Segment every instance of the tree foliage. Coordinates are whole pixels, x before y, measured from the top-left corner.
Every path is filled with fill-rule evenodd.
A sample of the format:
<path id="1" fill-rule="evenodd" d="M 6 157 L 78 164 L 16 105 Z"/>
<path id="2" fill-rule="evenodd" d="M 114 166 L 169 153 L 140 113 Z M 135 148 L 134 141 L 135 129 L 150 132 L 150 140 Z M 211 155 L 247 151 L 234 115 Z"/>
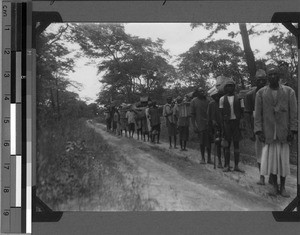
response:
<path id="1" fill-rule="evenodd" d="M 283 32 L 275 27 L 273 35 L 269 38 L 269 42 L 274 45 L 273 49 L 267 53 L 267 57 L 275 61 L 280 68 L 282 73 L 282 77 L 283 83 L 291 87 L 297 92 L 297 88 L 298 66 L 297 68 L 298 63 L 298 59 L 297 46 L 296 37 L 289 32 Z"/>
<path id="2" fill-rule="evenodd" d="M 243 88 L 245 85 L 244 77 L 247 75 L 245 67 L 246 65 L 243 56 L 243 52 L 239 45 L 235 42 L 231 40 L 224 40 L 208 41 L 202 40 L 199 41 L 185 53 L 182 54 L 178 57 L 180 58 L 179 69 L 183 75 L 182 79 L 186 81 L 190 86 L 196 86 L 205 87 L 208 85 L 207 82 L 209 78 L 215 78 L 221 75 L 231 77 Z"/>
<path id="3" fill-rule="evenodd" d="M 247 29 L 247 25 L 244 23 L 239 23 L 239 27 L 240 31 L 238 32 L 230 31 L 227 35 L 233 38 L 240 34 L 242 38 L 244 51 L 244 55 L 246 60 L 248 71 L 249 77 L 249 81 L 252 85 L 254 83 L 256 70 L 256 66 L 254 54 L 251 48 L 249 37 L 249 35 L 254 34 L 259 34 L 259 32 L 255 30 L 255 26 L 251 25 L 249 30 Z M 191 24 L 191 28 L 202 27 L 205 29 L 210 31 L 210 33 L 207 39 L 211 39 L 213 35 L 223 30 L 228 30 L 229 26 L 233 24 L 227 23 L 220 23 L 216 24 L 212 23 L 193 23 L 195 24 Z"/>
<path id="4" fill-rule="evenodd" d="M 266 64 L 270 59 L 275 61 L 278 65 L 286 64 L 281 67 L 285 78 L 283 79 L 288 82 L 286 83 L 295 88 L 295 81 L 297 66 L 297 55 L 296 40 L 294 36 L 290 33 L 280 24 L 274 24 L 270 25 L 262 24 L 245 24 L 239 23 L 239 30 L 233 31 L 229 31 L 228 34 L 229 37 L 234 38 L 240 34 L 242 38 L 245 58 L 247 63 L 248 75 L 249 83 L 254 84 L 255 78 L 255 73 L 257 69 L 261 68 L 266 69 Z M 268 52 L 266 57 L 259 60 L 254 57 L 255 52 L 251 48 L 250 41 L 250 37 L 255 37 L 262 35 L 270 35 L 269 42 L 275 46 L 270 52 Z M 228 31 L 233 24 L 227 23 L 220 23 L 216 24 L 212 23 L 191 23 L 192 30 L 194 28 L 200 27 L 209 31 L 210 32 L 206 40 L 210 40 L 213 36 L 222 31 Z"/>
<path id="5" fill-rule="evenodd" d="M 90 115 L 87 104 L 85 102 L 81 101 L 78 94 L 67 90 L 71 86 L 80 87 L 80 84 L 70 80 L 69 75 L 70 72 L 74 72 L 74 64 L 75 64 L 72 53 L 69 47 L 66 43 L 67 41 L 64 35 L 68 35 L 67 31 L 71 28 L 67 25 L 60 25 L 56 30 L 48 31 L 44 31 L 42 34 L 38 35 L 37 42 L 37 102 L 38 128 L 42 129 L 45 127 L 52 127 L 57 124 L 62 119 L 74 119 L 85 116 Z"/>
<path id="6" fill-rule="evenodd" d="M 61 25 L 55 30 L 48 30 L 37 36 L 37 55 L 36 59 L 37 71 L 36 93 L 37 97 L 37 156 L 37 195 L 48 203 L 50 207 L 54 207 L 58 204 L 74 198 L 81 198 L 92 192 L 98 183 L 99 179 L 99 175 L 94 175 L 88 171 L 92 172 L 96 162 L 91 162 L 92 157 L 86 149 L 78 151 L 73 151 L 66 153 L 66 147 L 71 143 L 76 143 L 77 139 L 85 140 L 89 143 L 97 142 L 92 131 L 87 129 L 85 121 L 81 118 L 94 118 L 98 113 L 98 106 L 94 103 L 87 105 L 84 101 L 80 99 L 77 93 L 69 91 L 70 86 L 80 87 L 80 84 L 70 80 L 69 74 L 74 71 L 74 56 L 67 43 L 67 37 L 71 35 L 66 32 L 71 28 L 67 25 Z"/>
<path id="7" fill-rule="evenodd" d="M 79 43 L 85 55 L 97 62 L 99 74 L 103 73 L 101 81 L 105 87 L 99 94 L 98 102 L 105 104 L 114 99 L 120 99 L 126 102 L 133 102 L 142 94 L 146 94 L 152 96 L 156 94 L 159 90 L 162 90 L 166 83 L 172 81 L 176 75 L 174 67 L 168 63 L 169 53 L 163 47 L 164 40 L 159 39 L 154 41 L 129 35 L 125 32 L 123 24 L 75 24 L 74 29 L 75 40 Z"/>
<path id="8" fill-rule="evenodd" d="M 163 99 L 166 93 L 178 93 L 188 87 L 192 89 L 199 86 L 203 87 L 207 86 L 211 78 L 222 74 L 233 78 L 241 88 L 253 82 L 253 71 L 259 68 L 264 68 L 268 59 L 274 59 L 285 71 L 285 81 L 295 87 L 295 79 L 297 72 L 297 51 L 295 38 L 290 34 L 282 31 L 278 24 L 267 28 L 261 29 L 259 24 L 239 24 L 240 30 L 228 32 L 228 36 L 235 37 L 240 33 L 243 39 L 244 50 L 240 48 L 238 44 L 232 40 L 213 40 L 213 36 L 222 31 L 229 30 L 230 23 L 221 23 L 217 24 L 207 23 L 205 24 L 191 24 L 192 28 L 201 27 L 210 31 L 208 37 L 198 42 L 186 52 L 180 55 L 178 59 L 179 63 L 177 70 L 170 63 L 170 55 L 163 47 L 164 41 L 159 38 L 155 41 L 148 38 L 140 38 L 126 33 L 123 24 L 68 24 L 59 26 L 55 33 L 47 31 L 40 35 L 38 42 L 37 54 L 38 66 L 38 108 L 43 107 L 39 110 L 45 116 L 49 115 L 58 118 L 68 109 L 68 114 L 72 114 L 71 109 L 84 104 L 75 93 L 69 92 L 67 88 L 71 86 L 80 87 L 80 85 L 68 78 L 68 74 L 73 70 L 75 56 L 69 56 L 72 52 L 64 42 L 71 41 L 79 44 L 82 50 L 81 56 L 86 56 L 90 59 L 90 63 L 94 63 L 98 66 L 99 81 L 103 84 L 103 88 L 98 95 L 97 103 L 106 104 L 113 100 L 119 100 L 123 102 L 136 102 L 141 95 L 149 95 L 159 100 Z M 256 61 L 250 46 L 249 36 L 258 36 L 265 33 L 271 34 L 270 43 L 274 45 L 272 51 L 268 52 L 267 57 Z M 86 113 L 96 113 L 91 110 Z"/>

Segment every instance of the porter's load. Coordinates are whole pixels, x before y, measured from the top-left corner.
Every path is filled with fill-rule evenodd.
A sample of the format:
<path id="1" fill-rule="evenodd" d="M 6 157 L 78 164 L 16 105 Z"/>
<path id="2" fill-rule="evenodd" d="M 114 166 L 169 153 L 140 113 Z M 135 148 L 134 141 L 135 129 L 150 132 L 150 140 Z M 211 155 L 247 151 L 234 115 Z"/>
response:
<path id="1" fill-rule="evenodd" d="M 131 104 L 122 103 L 121 105 L 122 109 L 126 109 L 130 108 Z"/>
<path id="2" fill-rule="evenodd" d="M 140 102 L 140 107 L 146 107 L 147 106 L 149 101 L 150 101 L 150 97 L 148 96 L 142 96 L 144 97 L 140 97 L 140 101 L 139 104 Z"/>
<path id="3" fill-rule="evenodd" d="M 140 97 L 140 101 L 141 103 L 146 102 L 150 101 L 149 100 L 149 97 L 147 96 L 143 96 L 145 97 Z"/>
<path id="4" fill-rule="evenodd" d="M 120 107 L 120 112 L 122 113 L 126 113 L 129 109 L 130 111 L 131 105 L 131 104 L 122 103 Z"/>
<path id="5" fill-rule="evenodd" d="M 190 100 L 192 100 L 194 97 L 194 91 L 191 92 L 188 93 L 188 95 L 187 93 L 185 97 L 189 99 Z"/>
<path id="6" fill-rule="evenodd" d="M 209 92 L 207 92 L 210 97 L 211 95 L 211 97 L 219 92 L 217 88 L 215 87 L 217 86 L 213 86 L 212 88 L 207 91 Z"/>
<path id="7" fill-rule="evenodd" d="M 216 79 L 216 83 L 215 87 L 217 88 L 218 92 L 224 93 L 222 92 L 224 92 L 224 88 L 227 83 L 232 83 L 232 82 L 234 83 L 233 79 L 226 77 L 222 75 L 223 76 L 218 76 Z"/>

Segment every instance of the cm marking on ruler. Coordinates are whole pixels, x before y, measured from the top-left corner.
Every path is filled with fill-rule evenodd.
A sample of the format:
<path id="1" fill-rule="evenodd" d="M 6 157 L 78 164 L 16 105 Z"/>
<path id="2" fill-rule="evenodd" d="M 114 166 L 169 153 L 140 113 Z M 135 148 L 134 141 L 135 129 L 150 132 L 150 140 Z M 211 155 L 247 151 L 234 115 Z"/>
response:
<path id="1" fill-rule="evenodd" d="M 2 162 L 1 177 L 1 232 L 6 233 L 11 232 L 11 171 L 10 145 L 11 147 L 10 138 L 10 124 L 11 116 L 10 112 L 11 76 L 11 2 L 7 1 L 3 1 L 2 4 L 2 72 L 1 85 L 2 89 L 1 94 L 2 94 L 1 101 L 2 105 L 1 116 L 1 126 L 2 130 L 1 139 L 1 158 Z"/>

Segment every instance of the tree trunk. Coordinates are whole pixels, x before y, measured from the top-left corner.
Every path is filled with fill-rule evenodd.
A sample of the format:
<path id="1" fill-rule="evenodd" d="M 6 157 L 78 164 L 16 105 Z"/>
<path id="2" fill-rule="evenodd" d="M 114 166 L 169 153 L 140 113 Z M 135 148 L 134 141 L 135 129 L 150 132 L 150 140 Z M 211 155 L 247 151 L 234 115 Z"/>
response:
<path id="1" fill-rule="evenodd" d="M 250 45 L 249 37 L 246 25 L 245 23 L 239 23 L 239 26 L 243 43 L 246 60 L 248 69 L 250 76 L 250 81 L 251 85 L 254 85 L 255 83 L 255 79 L 256 67 L 254 55 Z"/>
<path id="2" fill-rule="evenodd" d="M 50 98 L 52 107 L 54 114 L 56 111 L 56 107 L 54 97 L 53 90 L 54 89 L 50 88 Z"/>
<path id="3" fill-rule="evenodd" d="M 57 76 L 55 79 L 56 85 L 56 93 L 57 105 L 57 109 L 58 119 L 59 121 L 61 117 L 60 110 L 60 106 L 59 93 L 58 80 Z"/>

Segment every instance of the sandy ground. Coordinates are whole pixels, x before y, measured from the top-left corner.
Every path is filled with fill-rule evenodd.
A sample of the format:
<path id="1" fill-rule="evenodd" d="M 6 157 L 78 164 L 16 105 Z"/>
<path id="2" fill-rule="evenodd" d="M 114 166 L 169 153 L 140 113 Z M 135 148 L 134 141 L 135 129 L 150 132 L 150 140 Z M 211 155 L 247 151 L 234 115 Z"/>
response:
<path id="1" fill-rule="evenodd" d="M 283 210 L 292 200 L 296 195 L 296 181 L 295 170 L 292 170 L 292 175 L 288 176 L 286 184 L 287 191 L 291 194 L 291 198 L 284 198 L 280 196 L 272 197 L 267 194 L 271 186 L 267 184 L 264 186 L 257 185 L 258 175 L 258 168 L 240 163 L 240 167 L 245 170 L 245 174 L 234 172 L 225 173 L 220 169 L 214 169 L 213 166 L 208 164 L 204 165 L 199 164 L 200 156 L 199 151 L 190 149 L 186 152 L 180 152 L 179 149 L 169 149 L 167 143 L 153 144 L 139 140 L 135 138 L 118 137 L 105 131 L 104 125 L 92 121 L 88 121 L 88 126 L 95 129 L 96 132 L 102 135 L 105 140 L 130 164 L 134 171 L 129 174 L 124 168 L 123 173 L 131 182 L 135 182 L 143 199 L 151 203 L 151 208 L 156 211 L 270 211 Z"/>

